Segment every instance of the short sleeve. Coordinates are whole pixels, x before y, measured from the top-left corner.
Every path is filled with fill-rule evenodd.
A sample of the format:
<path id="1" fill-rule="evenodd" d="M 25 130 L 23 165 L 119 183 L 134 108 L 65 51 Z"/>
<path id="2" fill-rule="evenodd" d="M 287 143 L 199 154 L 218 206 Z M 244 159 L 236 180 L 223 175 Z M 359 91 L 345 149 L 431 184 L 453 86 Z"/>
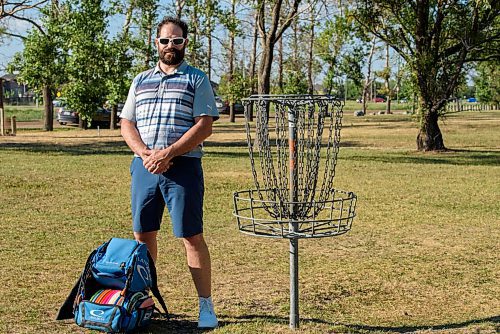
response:
<path id="1" fill-rule="evenodd" d="M 211 116 L 216 120 L 220 117 L 217 109 L 214 95 L 212 87 L 205 73 L 199 77 L 196 83 L 194 100 L 193 105 L 193 117 L 206 116 Z"/>
<path id="2" fill-rule="evenodd" d="M 133 122 L 136 122 L 136 93 L 135 95 L 136 80 L 134 79 L 130 87 L 126 102 L 125 103 L 120 115 L 120 118 L 123 118 Z"/>

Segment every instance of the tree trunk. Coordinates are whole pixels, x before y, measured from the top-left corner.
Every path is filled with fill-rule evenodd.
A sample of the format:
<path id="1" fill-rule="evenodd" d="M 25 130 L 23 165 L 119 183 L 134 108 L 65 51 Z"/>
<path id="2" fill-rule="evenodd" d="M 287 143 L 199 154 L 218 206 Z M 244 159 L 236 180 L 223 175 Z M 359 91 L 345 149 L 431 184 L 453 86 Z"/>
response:
<path id="1" fill-rule="evenodd" d="M 44 130 L 47 131 L 53 131 L 53 108 L 52 97 L 51 93 L 50 88 L 47 84 L 43 88 L 44 110 Z"/>
<path id="2" fill-rule="evenodd" d="M 258 94 L 270 94 L 270 82 L 272 63 L 272 56 L 274 49 L 274 44 L 269 44 L 267 49 L 264 50 L 262 56 L 259 73 Z"/>
<path id="3" fill-rule="evenodd" d="M 152 14 L 148 22 L 147 28 L 147 44 L 145 60 L 145 68 L 149 68 L 150 66 L 150 62 L 152 58 L 152 52 L 153 54 L 152 47 L 152 33 L 153 35 L 152 28 L 153 24 L 152 19 L 151 19 L 153 15 Z"/>
<path id="4" fill-rule="evenodd" d="M 249 70 L 249 75 L 251 82 L 251 94 L 256 94 L 255 76 L 256 72 L 257 52 L 258 30 L 258 12 L 256 9 L 254 17 L 254 27 L 252 45 L 252 51 Z M 249 121 L 253 121 L 253 104 L 250 104 L 249 117 Z"/>
<path id="5" fill-rule="evenodd" d="M 314 57 L 313 53 L 315 36 L 315 4 L 311 4 L 311 10 L 310 15 L 311 13 L 310 19 L 311 19 L 309 47 L 307 68 L 308 82 L 308 92 L 310 95 L 314 94 L 313 71 L 313 61 Z"/>
<path id="6" fill-rule="evenodd" d="M 281 38 L 283 33 L 290 25 L 297 12 L 300 0 L 294 0 L 292 7 L 289 12 L 287 17 L 283 21 L 282 25 L 279 28 L 282 0 L 275 0 L 270 18 L 271 24 L 267 30 L 265 26 L 266 18 L 269 16 L 265 9 L 265 1 L 258 1 L 258 24 L 262 39 L 262 56 L 259 68 L 258 89 L 258 94 L 270 94 L 270 83 L 273 55 L 274 47 L 276 42 Z"/>
<path id="7" fill-rule="evenodd" d="M 390 59 L 389 48 L 389 44 L 386 44 L 386 71 L 388 71 L 389 72 L 385 74 L 385 89 L 387 94 L 386 95 L 386 114 L 392 114 L 391 107 L 391 101 L 392 93 L 390 87 Z"/>
<path id="8" fill-rule="evenodd" d="M 110 119 L 110 129 L 112 130 L 116 129 L 117 118 L 117 114 L 118 106 L 115 104 L 113 104 L 112 107 Z"/>
<path id="9" fill-rule="evenodd" d="M 422 110 L 421 114 L 423 118 L 421 126 L 419 132 L 417 136 L 417 147 L 419 151 L 435 151 L 446 150 L 443 139 L 441 131 L 438 124 L 438 115 L 436 112 L 432 113 L 427 111 Z M 422 109 L 425 103 L 421 103 Z"/>
<path id="10" fill-rule="evenodd" d="M 184 0 L 177 0 L 175 1 L 176 13 L 176 18 L 181 19 L 182 15 L 182 12 L 184 7 L 186 3 L 186 1 Z"/>
<path id="11" fill-rule="evenodd" d="M 5 134 L 5 120 L 4 101 L 3 80 L 0 76 L 0 136 L 4 136 Z"/>
<path id="12" fill-rule="evenodd" d="M 191 14 L 192 36 L 192 48 L 190 54 L 190 61 L 192 65 L 193 66 L 198 68 L 199 67 L 197 54 L 196 50 L 198 49 L 198 44 L 197 46 L 198 40 L 199 31 L 198 22 L 198 17 L 197 4 L 195 3 Z"/>
<path id="13" fill-rule="evenodd" d="M 284 73 L 283 64 L 283 38 L 280 38 L 278 46 L 278 82 L 279 92 L 282 94 L 284 91 L 283 78 L 283 71 Z"/>
<path id="14" fill-rule="evenodd" d="M 372 62 L 376 47 L 376 37 L 373 37 L 371 43 L 371 47 L 367 63 L 367 75 L 363 87 L 362 100 L 363 112 L 366 116 L 367 112 L 367 101 L 369 97 L 369 93 L 368 91 L 372 82 L 371 78 Z"/>
<path id="15" fill-rule="evenodd" d="M 211 81 L 212 61 L 211 63 L 212 55 L 212 33 L 210 32 L 207 37 L 207 73 L 209 81 Z M 209 31 L 211 31 L 211 27 L 210 26 Z"/>
<path id="16" fill-rule="evenodd" d="M 230 60 L 229 67 L 229 76 L 230 74 L 229 80 L 230 84 L 232 82 L 234 78 L 234 74 L 235 50 L 235 30 L 231 28 L 230 33 L 230 46 L 229 55 L 230 57 L 229 62 Z M 230 122 L 234 123 L 235 121 L 235 116 L 234 105 L 235 101 L 233 96 L 231 96 L 230 105 L 229 116 L 230 114 Z M 231 6 L 231 11 L 232 17 L 235 17 L 235 14 L 236 0 L 232 0 L 231 2 L 232 8 Z"/>

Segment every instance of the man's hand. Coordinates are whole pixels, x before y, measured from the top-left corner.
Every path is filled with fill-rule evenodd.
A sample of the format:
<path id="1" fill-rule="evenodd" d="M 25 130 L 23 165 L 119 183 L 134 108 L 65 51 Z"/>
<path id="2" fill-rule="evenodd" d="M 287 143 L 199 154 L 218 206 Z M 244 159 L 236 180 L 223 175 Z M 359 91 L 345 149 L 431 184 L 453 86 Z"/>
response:
<path id="1" fill-rule="evenodd" d="M 143 164 L 146 169 L 153 174 L 160 174 L 165 172 L 169 169 L 172 164 L 171 160 L 173 157 L 170 147 L 162 150 L 148 150 L 149 154 L 143 158 Z"/>
<path id="2" fill-rule="evenodd" d="M 148 148 L 146 148 L 144 149 L 143 150 L 139 152 L 139 155 L 143 161 L 150 156 L 153 152 L 154 151 Z"/>

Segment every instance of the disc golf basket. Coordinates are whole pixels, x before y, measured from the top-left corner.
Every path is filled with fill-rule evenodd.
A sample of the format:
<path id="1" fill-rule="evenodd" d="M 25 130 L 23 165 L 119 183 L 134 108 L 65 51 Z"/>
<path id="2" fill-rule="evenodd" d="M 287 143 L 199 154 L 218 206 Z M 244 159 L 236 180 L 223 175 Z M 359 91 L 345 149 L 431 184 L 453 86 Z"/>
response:
<path id="1" fill-rule="evenodd" d="M 318 238 L 342 235 L 350 230 L 355 216 L 356 197 L 354 193 L 333 188 L 333 184 L 339 148 L 342 108 L 341 102 L 330 96 L 322 95 L 255 95 L 243 100 L 245 111 L 247 141 L 255 189 L 234 192 L 234 214 L 241 232 L 255 236 L 290 239 L 290 328 L 298 328 L 299 323 L 298 292 L 298 238 Z M 255 112 L 255 122 L 249 121 Z"/>

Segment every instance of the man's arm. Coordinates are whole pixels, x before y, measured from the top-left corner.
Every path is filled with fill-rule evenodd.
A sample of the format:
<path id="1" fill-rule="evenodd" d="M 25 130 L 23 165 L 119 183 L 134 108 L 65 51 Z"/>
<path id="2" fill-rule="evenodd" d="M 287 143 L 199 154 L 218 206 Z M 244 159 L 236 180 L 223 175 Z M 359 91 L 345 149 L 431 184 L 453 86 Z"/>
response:
<path id="1" fill-rule="evenodd" d="M 127 144 L 134 153 L 140 156 L 143 160 L 147 158 L 152 152 L 145 144 L 142 140 L 136 127 L 136 123 L 132 121 L 122 118 L 121 121 L 121 134 Z"/>
<path id="2" fill-rule="evenodd" d="M 171 164 L 171 159 L 186 153 L 197 147 L 199 145 L 212 134 L 212 129 L 213 117 L 209 116 L 201 116 L 195 118 L 195 125 L 188 130 L 178 141 L 166 148 L 161 150 L 152 150 L 150 155 L 144 160 L 144 166 L 152 173 L 157 174 L 165 172 Z"/>

